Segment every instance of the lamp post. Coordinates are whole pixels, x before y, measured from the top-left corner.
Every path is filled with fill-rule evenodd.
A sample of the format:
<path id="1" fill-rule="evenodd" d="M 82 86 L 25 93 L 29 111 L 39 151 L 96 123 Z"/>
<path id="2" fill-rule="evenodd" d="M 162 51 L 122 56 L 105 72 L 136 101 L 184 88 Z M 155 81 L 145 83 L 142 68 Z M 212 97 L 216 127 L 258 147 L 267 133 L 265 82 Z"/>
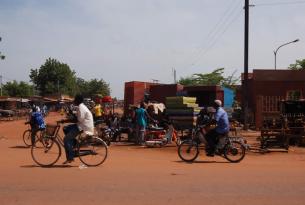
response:
<path id="1" fill-rule="evenodd" d="M 275 71 L 276 69 L 276 56 L 279 49 L 284 46 L 289 44 L 298 42 L 299 40 L 300 39 L 296 39 L 296 40 L 283 44 L 277 48 L 274 52 L 275 60 Z"/>

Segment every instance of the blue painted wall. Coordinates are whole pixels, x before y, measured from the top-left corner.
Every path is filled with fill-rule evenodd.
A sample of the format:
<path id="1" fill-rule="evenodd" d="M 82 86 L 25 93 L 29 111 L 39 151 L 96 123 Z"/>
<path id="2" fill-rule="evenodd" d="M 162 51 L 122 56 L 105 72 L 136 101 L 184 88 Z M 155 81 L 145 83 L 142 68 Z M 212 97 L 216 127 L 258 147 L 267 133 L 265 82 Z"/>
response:
<path id="1" fill-rule="evenodd" d="M 223 87 L 222 88 L 224 91 L 224 107 L 228 108 L 231 107 L 232 107 L 234 100 L 235 95 L 233 90 L 229 88 Z"/>

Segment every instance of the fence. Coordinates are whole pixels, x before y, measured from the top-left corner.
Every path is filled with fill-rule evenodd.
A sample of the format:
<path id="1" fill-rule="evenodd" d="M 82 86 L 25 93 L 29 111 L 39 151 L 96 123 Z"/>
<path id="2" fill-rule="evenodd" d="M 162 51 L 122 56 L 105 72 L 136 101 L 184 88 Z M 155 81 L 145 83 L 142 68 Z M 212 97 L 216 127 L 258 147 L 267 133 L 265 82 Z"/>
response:
<path id="1" fill-rule="evenodd" d="M 258 96 L 256 102 L 255 121 L 256 128 L 261 128 L 263 124 L 263 120 L 273 118 L 277 118 L 279 117 L 280 109 L 280 104 L 279 102 L 286 98 L 283 96 Z"/>

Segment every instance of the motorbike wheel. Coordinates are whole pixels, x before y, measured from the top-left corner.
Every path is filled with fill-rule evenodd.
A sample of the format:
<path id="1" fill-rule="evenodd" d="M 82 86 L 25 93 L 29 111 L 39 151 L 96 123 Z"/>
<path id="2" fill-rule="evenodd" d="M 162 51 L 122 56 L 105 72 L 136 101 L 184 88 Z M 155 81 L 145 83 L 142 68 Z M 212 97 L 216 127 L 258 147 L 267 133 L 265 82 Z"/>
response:
<path id="1" fill-rule="evenodd" d="M 106 135 L 106 137 L 105 135 L 103 139 L 107 145 L 108 146 L 110 146 L 111 142 L 111 137 L 108 135 Z"/>
<path id="2" fill-rule="evenodd" d="M 240 162 L 245 157 L 245 153 L 246 149 L 242 143 L 238 141 L 232 141 L 228 143 L 227 143 L 224 148 L 224 157 L 229 161 L 235 163 Z"/>
<path id="3" fill-rule="evenodd" d="M 199 146 L 197 142 L 191 141 L 184 141 L 179 145 L 178 150 L 178 154 L 179 156 L 183 161 L 190 162 L 194 161 L 198 156 L 199 154 Z"/>

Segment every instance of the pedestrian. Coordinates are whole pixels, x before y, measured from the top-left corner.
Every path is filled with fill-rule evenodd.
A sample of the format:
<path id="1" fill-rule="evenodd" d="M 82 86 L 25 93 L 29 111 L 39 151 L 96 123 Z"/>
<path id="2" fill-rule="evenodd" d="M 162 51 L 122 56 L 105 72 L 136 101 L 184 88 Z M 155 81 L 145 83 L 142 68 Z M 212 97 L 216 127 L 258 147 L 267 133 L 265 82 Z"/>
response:
<path id="1" fill-rule="evenodd" d="M 100 102 L 99 98 L 98 101 L 97 99 L 95 105 L 93 109 L 94 113 L 94 120 L 97 121 L 95 120 L 100 120 L 102 118 L 103 112 L 102 107 L 100 103 Z"/>
<path id="2" fill-rule="evenodd" d="M 147 125 L 147 120 L 148 118 L 154 121 L 149 115 L 146 110 L 145 107 L 145 103 L 141 101 L 140 108 L 136 109 L 135 113 L 136 119 L 136 127 L 137 135 L 136 144 L 144 145 L 145 141 L 145 133 Z"/>

